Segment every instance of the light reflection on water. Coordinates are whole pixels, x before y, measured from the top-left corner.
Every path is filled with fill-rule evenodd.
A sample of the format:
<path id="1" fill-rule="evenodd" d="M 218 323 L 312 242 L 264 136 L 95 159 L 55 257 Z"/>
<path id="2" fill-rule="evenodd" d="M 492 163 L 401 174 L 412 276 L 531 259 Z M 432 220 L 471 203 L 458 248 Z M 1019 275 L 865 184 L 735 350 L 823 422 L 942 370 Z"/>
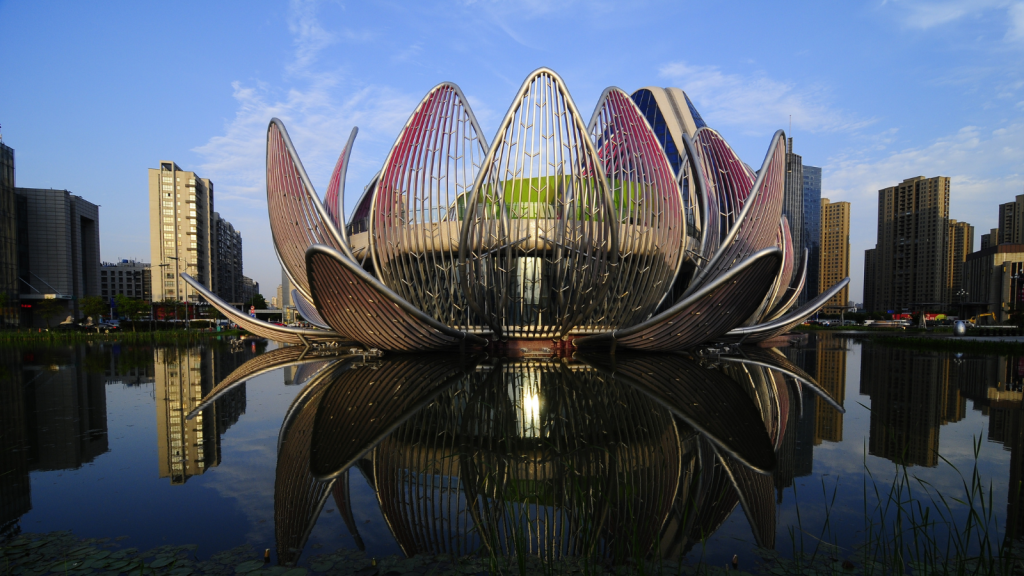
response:
<path id="1" fill-rule="evenodd" d="M 215 386 L 268 348 L 212 342 L 192 349 L 105 344 L 0 349 L 0 527 L 5 533 L 71 530 L 80 537 L 131 536 L 126 544 L 144 549 L 161 544 L 200 544 L 200 556 L 248 542 L 287 558 L 308 556 L 314 547 L 362 547 L 372 556 L 420 552 L 466 552 L 486 546 L 504 554 L 513 546 L 514 525 L 547 526 L 549 547 L 567 555 L 593 544 L 611 551 L 629 516 L 643 547 L 660 540 L 663 554 L 724 564 L 734 553 L 751 559 L 756 542 L 786 552 L 792 550 L 791 526 L 817 536 L 825 522 L 824 504 L 836 494 L 829 524 L 840 543 L 863 539 L 865 469 L 883 485 L 893 477 L 896 459 L 908 463 L 911 474 L 953 495 L 961 490 L 960 481 L 938 455 L 967 472 L 974 464 L 973 440 L 984 438 L 979 466 L 984 481 L 993 483 L 998 529 L 1020 533 L 1018 506 L 1008 498 L 1007 486 L 1020 480 L 1024 362 L 1017 358 L 887 349 L 833 337 L 812 337 L 809 343 L 782 352 L 846 408 L 845 415 L 788 376 L 747 363 L 711 362 L 708 389 L 722 389 L 715 377 L 742 383 L 771 445 L 775 469 L 768 477 L 751 471 L 759 454 L 729 430 L 740 426 L 738 412 L 691 414 L 654 381 L 693 369 L 664 360 L 592 359 L 591 364 L 533 363 L 425 359 L 399 375 L 404 394 L 420 385 L 422 401 L 380 412 L 381 420 L 399 417 L 403 421 L 366 423 L 359 442 L 385 442 L 374 452 L 362 455 L 363 445 L 337 451 L 353 434 L 322 422 L 345 422 L 343 385 L 358 393 L 378 384 L 395 361 L 388 357 L 372 366 L 318 359 L 256 375 L 220 396 L 194 418 L 186 417 Z M 286 435 L 302 436 L 306 453 L 297 452 L 301 498 L 287 491 L 277 446 L 299 446 Z M 544 550 L 544 531 L 535 529 L 521 549 Z"/>

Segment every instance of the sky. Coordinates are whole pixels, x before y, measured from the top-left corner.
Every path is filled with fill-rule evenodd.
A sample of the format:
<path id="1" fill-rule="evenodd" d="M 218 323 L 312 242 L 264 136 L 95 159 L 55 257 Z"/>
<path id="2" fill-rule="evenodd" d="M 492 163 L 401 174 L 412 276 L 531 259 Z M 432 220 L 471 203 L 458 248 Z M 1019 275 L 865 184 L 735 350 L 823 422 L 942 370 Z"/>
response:
<path id="1" fill-rule="evenodd" d="M 718 130 L 749 165 L 759 168 L 775 130 L 785 129 L 805 164 L 823 168 L 822 197 L 851 203 L 851 299 L 861 302 L 864 250 L 875 246 L 878 190 L 914 176 L 951 176 L 950 217 L 975 225 L 975 250 L 982 234 L 996 225 L 998 205 L 1024 193 L 1024 2 L 1008 0 L 823 2 L 590 2 L 525 0 L 429 2 L 280 1 L 140 3 L 0 0 L 0 127 L 4 143 L 15 149 L 17 186 L 66 189 L 100 206 L 101 258 L 150 261 L 147 170 L 167 159 L 214 182 L 214 208 L 243 234 L 245 274 L 259 281 L 263 295 L 273 296 L 281 278 L 269 231 L 264 180 L 266 125 L 273 116 L 283 120 L 315 187 L 322 194 L 351 127 L 360 127 L 348 174 L 347 212 L 382 163 L 408 117 L 425 93 L 444 80 L 460 85 L 490 140 L 524 77 L 543 65 L 561 74 L 580 112 L 588 117 L 605 87 L 676 86 L 686 91 L 709 126 Z"/>

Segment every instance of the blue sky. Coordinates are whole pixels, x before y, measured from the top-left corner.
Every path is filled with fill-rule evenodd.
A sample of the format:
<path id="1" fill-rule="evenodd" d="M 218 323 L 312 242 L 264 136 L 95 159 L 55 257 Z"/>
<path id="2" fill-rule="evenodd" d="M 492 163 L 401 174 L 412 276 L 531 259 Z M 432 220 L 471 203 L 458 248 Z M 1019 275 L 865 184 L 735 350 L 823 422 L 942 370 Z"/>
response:
<path id="1" fill-rule="evenodd" d="M 271 116 L 282 118 L 314 183 L 322 194 L 351 126 L 360 126 L 347 182 L 352 200 L 381 164 L 416 102 L 436 83 L 452 80 L 463 88 L 490 139 L 525 75 L 545 65 L 561 74 L 581 111 L 588 116 L 604 87 L 678 86 L 688 93 L 707 122 L 721 132 L 748 164 L 759 167 L 775 129 L 789 129 L 804 163 L 823 167 L 823 197 L 852 203 L 852 298 L 861 301 L 863 250 L 875 245 L 877 190 L 916 175 L 952 177 L 951 217 L 974 224 L 977 238 L 996 224 L 997 205 L 1024 191 L 1024 2 L 1006 0 L 831 2 L 544 2 L 537 0 L 434 2 L 275 2 L 79 3 L 0 0 L 0 119 L 5 143 L 16 149 L 18 186 L 63 188 L 101 205 L 102 259 L 149 258 L 147 170 L 166 158 L 215 182 L 215 209 L 243 232 L 245 273 L 259 281 L 264 295 L 272 296 L 280 278 L 267 223 L 264 181 L 265 129 Z"/>

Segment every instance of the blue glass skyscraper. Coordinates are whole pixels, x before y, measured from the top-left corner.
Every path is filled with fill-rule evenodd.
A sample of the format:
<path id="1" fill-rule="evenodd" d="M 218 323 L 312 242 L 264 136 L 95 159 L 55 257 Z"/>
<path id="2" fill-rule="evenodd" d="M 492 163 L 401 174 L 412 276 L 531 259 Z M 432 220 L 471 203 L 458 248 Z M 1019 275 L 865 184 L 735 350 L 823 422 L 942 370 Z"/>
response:
<path id="1" fill-rule="evenodd" d="M 821 168 L 807 165 L 803 165 L 803 246 L 808 249 L 809 253 L 808 271 L 804 294 L 799 299 L 800 304 L 804 303 L 808 298 L 812 298 L 820 294 L 819 277 L 819 254 L 821 214 L 820 210 L 821 196 Z"/>

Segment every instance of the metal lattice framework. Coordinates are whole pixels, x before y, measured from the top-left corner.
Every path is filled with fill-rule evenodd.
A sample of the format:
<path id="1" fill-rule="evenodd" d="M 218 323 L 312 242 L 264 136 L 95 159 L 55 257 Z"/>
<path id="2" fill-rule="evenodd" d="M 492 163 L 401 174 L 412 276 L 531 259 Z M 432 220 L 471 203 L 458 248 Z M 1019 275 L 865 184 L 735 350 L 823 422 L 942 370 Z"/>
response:
<path id="1" fill-rule="evenodd" d="M 636 105 L 625 92 L 617 88 L 607 88 L 599 100 L 588 128 L 609 183 L 619 226 L 619 249 L 618 262 L 610 272 L 611 284 L 603 303 L 589 318 L 586 327 L 605 331 L 620 326 L 628 326 L 649 318 L 668 293 L 682 263 L 683 240 L 686 234 L 686 223 L 683 217 L 683 199 L 669 163 L 653 132 Z"/>
<path id="2" fill-rule="evenodd" d="M 459 257 L 461 285 L 475 312 L 500 336 L 523 338 L 557 338 L 565 335 L 602 301 L 611 269 L 618 261 L 618 222 L 601 161 L 579 113 L 559 76 L 543 67 L 528 76 L 498 130 L 464 210 Z"/>
<path id="3" fill-rule="evenodd" d="M 581 347 L 615 345 L 641 350 L 664 351 L 680 351 L 721 336 L 753 314 L 770 290 L 782 258 L 781 251 L 775 247 L 757 253 L 708 283 L 700 290 L 688 296 L 665 311 L 646 321 L 632 327 L 577 339 L 574 344 Z"/>
<path id="4" fill-rule="evenodd" d="M 295 289 L 291 290 L 292 301 L 295 305 L 296 309 L 303 318 L 315 326 L 322 329 L 330 330 L 330 328 L 313 305 L 306 300 L 304 296 Z"/>
<path id="5" fill-rule="evenodd" d="M 384 165 L 374 194 L 369 222 L 374 266 L 381 281 L 409 302 L 436 320 L 449 326 L 468 329 L 475 323 L 470 321 L 469 307 L 462 291 L 453 289 L 459 285 L 457 266 L 462 219 L 460 215 L 469 197 L 469 190 L 476 178 L 487 150 L 487 143 L 465 97 L 456 84 L 442 83 L 431 90 L 421 102 L 401 132 Z"/>
<path id="6" fill-rule="evenodd" d="M 405 553 L 464 553 L 485 547 L 499 554 L 538 554 L 552 558 L 596 549 L 607 557 L 630 557 L 632 551 L 642 554 L 649 550 L 669 510 L 680 479 L 679 439 L 671 415 L 644 395 L 588 370 L 571 370 L 554 362 L 518 361 L 494 367 L 486 384 L 452 389 L 399 428 L 374 451 L 374 476 L 382 512 Z M 526 538 L 516 538 L 517 527 L 525 527 Z"/>
<path id="7" fill-rule="evenodd" d="M 740 340 L 753 343 L 765 341 L 788 332 L 802 323 L 816 312 L 831 298 L 840 292 L 849 282 L 849 278 L 846 278 L 813 299 L 809 300 L 805 305 L 774 320 L 752 326 L 736 328 L 729 331 L 722 339 L 726 341 L 733 341 Z"/>
<path id="8" fill-rule="evenodd" d="M 267 141 L 267 192 L 268 208 L 274 245 L 286 273 L 297 290 L 309 299 L 311 295 L 305 267 L 305 252 L 311 245 L 325 245 L 347 252 L 348 248 L 317 195 L 282 123 L 274 117 L 268 128 Z"/>
<path id="9" fill-rule="evenodd" d="M 358 128 L 354 127 L 351 132 L 345 146 L 340 154 L 333 171 L 325 195 L 323 204 L 326 213 L 346 244 L 348 243 L 347 231 L 345 226 L 344 211 L 344 203 L 346 176 L 355 139 L 358 133 Z"/>
<path id="10" fill-rule="evenodd" d="M 365 188 L 344 226 L 346 178 L 357 129 L 352 131 L 334 167 L 323 204 L 318 197 L 280 120 L 272 119 L 267 131 L 267 194 L 275 251 L 296 292 L 293 298 L 303 316 L 322 330 L 298 332 L 241 320 L 262 335 L 293 343 L 349 336 L 367 346 L 403 351 L 436 350 L 508 340 L 569 340 L 584 345 L 624 346 L 648 350 L 682 350 L 719 338 L 755 341 L 789 328 L 798 315 L 788 312 L 803 288 L 807 262 L 793 278 L 795 256 L 788 223 L 781 219 L 785 161 L 785 136 L 777 131 L 759 171 L 755 173 L 714 129 L 708 128 L 687 95 L 677 88 L 643 88 L 630 95 L 617 88 L 605 89 L 587 126 L 559 75 L 544 67 L 527 76 L 489 146 L 463 92 L 448 81 L 431 88 L 410 116 L 380 170 Z"/>
<path id="11" fill-rule="evenodd" d="M 221 299 L 199 282 L 183 271 L 180 276 L 200 295 L 226 317 L 243 329 L 258 336 L 289 344 L 298 344 L 307 345 L 311 342 L 345 340 L 344 336 L 334 330 L 324 330 L 287 327 L 280 326 L 248 316 Z"/>
<path id="12" fill-rule="evenodd" d="M 324 245 L 312 245 L 307 252 L 305 267 L 308 271 L 314 304 L 326 323 L 335 329 L 356 335 L 361 343 L 381 349 L 411 351 L 456 348 L 466 342 L 479 345 L 487 343 L 482 338 L 449 327 L 428 316 L 396 294 L 356 263 L 338 251 Z"/>

